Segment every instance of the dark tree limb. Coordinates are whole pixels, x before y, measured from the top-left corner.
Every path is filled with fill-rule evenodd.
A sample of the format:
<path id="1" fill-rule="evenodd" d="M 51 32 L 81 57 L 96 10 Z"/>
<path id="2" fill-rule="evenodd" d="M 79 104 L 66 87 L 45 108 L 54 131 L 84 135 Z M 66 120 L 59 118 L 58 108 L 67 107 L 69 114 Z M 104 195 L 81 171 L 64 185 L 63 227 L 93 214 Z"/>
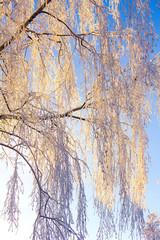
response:
<path id="1" fill-rule="evenodd" d="M 25 23 L 23 23 L 15 33 L 15 34 L 11 36 L 12 37 L 0 46 L 0 52 L 2 52 L 5 48 L 6 47 L 10 45 L 22 32 L 37 16 L 38 15 L 40 14 L 47 5 L 48 4 L 52 1 L 50 0 L 45 0 L 43 4 L 35 11 Z"/>

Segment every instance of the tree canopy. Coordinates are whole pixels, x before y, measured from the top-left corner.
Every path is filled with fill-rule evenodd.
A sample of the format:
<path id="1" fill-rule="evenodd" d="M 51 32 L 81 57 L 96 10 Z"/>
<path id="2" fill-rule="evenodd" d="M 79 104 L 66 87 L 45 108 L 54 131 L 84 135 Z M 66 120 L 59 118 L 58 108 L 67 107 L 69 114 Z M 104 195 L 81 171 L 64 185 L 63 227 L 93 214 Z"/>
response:
<path id="1" fill-rule="evenodd" d="M 118 211 L 119 231 L 125 230 L 129 225 L 131 230 L 140 229 L 143 222 L 144 199 L 148 177 L 148 164 L 149 158 L 147 150 L 148 139 L 146 133 L 146 126 L 150 121 L 149 117 L 152 111 L 151 97 L 155 94 L 158 107 L 160 111 L 160 54 L 155 55 L 153 49 L 156 36 L 148 0 L 139 1 L 135 0 L 126 1 L 112 0 L 108 1 L 94 0 L 1 0 L 0 5 L 1 30 L 0 59 L 1 72 L 0 77 L 0 132 L 1 160 L 12 163 L 13 173 L 8 183 L 8 190 L 4 207 L 3 213 L 11 226 L 17 227 L 19 216 L 19 198 L 22 184 L 18 173 L 23 162 L 27 165 L 34 177 L 32 196 L 37 215 L 33 230 L 33 239 L 83 239 L 87 236 L 86 221 L 86 214 L 87 202 L 84 183 L 86 178 L 92 183 L 96 209 L 100 217 L 100 225 L 98 233 L 98 239 L 107 239 L 116 227 L 115 211 Z M 77 196 L 77 215 L 73 214 L 71 205 Z"/>

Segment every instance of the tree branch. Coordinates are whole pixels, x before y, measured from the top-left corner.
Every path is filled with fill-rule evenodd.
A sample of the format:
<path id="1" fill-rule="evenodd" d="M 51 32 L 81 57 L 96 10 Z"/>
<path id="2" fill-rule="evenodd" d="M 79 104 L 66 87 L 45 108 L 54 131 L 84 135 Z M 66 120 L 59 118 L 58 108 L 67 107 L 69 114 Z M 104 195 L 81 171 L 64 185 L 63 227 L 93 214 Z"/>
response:
<path id="1" fill-rule="evenodd" d="M 1 93 L 6 104 L 7 108 L 9 111 L 9 112 L 13 112 L 12 111 L 9 105 L 5 95 L 2 89 L 0 88 Z"/>
<path id="2" fill-rule="evenodd" d="M 0 46 L 0 52 L 2 52 L 5 48 L 6 47 L 10 45 L 22 32 L 23 30 L 24 29 L 32 22 L 35 17 L 36 19 L 36 16 L 40 14 L 47 5 L 48 4 L 52 1 L 50 0 L 45 0 L 43 4 L 35 11 L 25 23 L 23 23 L 15 33 L 15 34 L 11 36 L 12 37 Z"/>
<path id="3" fill-rule="evenodd" d="M 57 17 L 50 13 L 45 11 L 41 11 L 41 13 L 43 13 L 53 17 L 54 18 L 58 21 L 65 25 L 66 28 L 70 31 L 71 35 L 72 35 L 76 38 L 80 40 L 80 45 L 87 49 L 91 52 L 94 53 L 92 52 L 96 53 L 96 51 L 94 47 L 90 44 L 82 37 L 78 34 L 74 33 L 74 31 L 63 21 Z M 88 47 L 84 45 L 84 42 L 87 46 L 88 44 Z"/>
<path id="4" fill-rule="evenodd" d="M 91 105 L 91 103 L 86 105 L 86 100 L 81 106 L 74 108 L 64 113 L 55 115 L 56 114 L 45 114 L 41 116 L 38 116 L 38 119 L 42 121 L 47 120 L 51 120 L 51 121 L 55 118 L 61 118 L 68 117 L 76 119 L 85 121 L 90 119 L 88 119 L 84 118 L 84 117 L 72 115 L 73 112 L 76 112 L 83 109 L 87 106 L 87 107 Z M 0 116 L 0 120 L 10 119 L 21 120 L 25 121 L 25 117 L 19 113 L 16 114 L 12 113 L 14 114 L 1 114 Z M 10 112 L 16 112 L 14 111 L 19 110 L 28 102 L 26 101 L 24 102 L 21 107 L 16 109 L 17 110 L 12 111 L 9 106 L 5 96 L 3 92 L 2 93 L 2 94 L 6 104 L 9 111 Z M 56 123 L 53 125 L 57 126 Z"/>
<path id="5" fill-rule="evenodd" d="M 20 120 L 21 119 L 22 121 L 22 117 L 20 115 L 10 114 L 3 114 L 1 115 L 0 116 L 0 120 L 4 120 L 11 119 Z"/>
<path id="6" fill-rule="evenodd" d="M 0 142 L 0 146 L 7 148 L 8 148 L 14 151 L 20 155 L 24 160 L 31 170 L 31 171 L 33 174 L 38 186 L 40 192 L 46 195 L 47 197 L 48 195 L 48 198 L 54 201 L 58 204 L 65 207 L 65 206 L 49 195 L 49 193 L 44 190 L 43 189 L 39 180 L 39 176 L 37 176 L 35 171 L 32 166 L 23 154 L 15 148 L 12 147 L 7 144 L 1 143 Z M 1 131 L 7 134 L 12 135 L 12 134 L 7 132 Z M 19 136 L 15 135 L 17 137 L 21 139 Z M 27 143 L 27 147 L 29 147 L 28 145 Z M 36 166 L 38 169 L 37 165 L 36 163 Z M 29 149 L 31 150 L 30 147 Z M 39 168 L 38 170 L 40 171 Z"/>
<path id="7" fill-rule="evenodd" d="M 67 33 L 63 34 L 61 32 L 61 34 L 49 32 L 37 32 L 29 28 L 28 29 L 27 27 L 26 32 L 32 33 L 38 36 L 44 36 L 44 35 L 48 36 L 52 36 L 67 37 L 71 37 L 73 34 L 77 36 L 75 37 L 83 37 L 92 35 L 95 36 L 99 36 L 99 32 L 95 30 L 95 31 L 88 32 L 84 33 L 76 33 L 75 34 L 71 29 L 71 32 L 73 32 L 74 33 L 68 33 L 67 35 Z"/>
<path id="8" fill-rule="evenodd" d="M 78 240 L 80 240 L 80 239 L 78 235 L 73 229 L 72 227 L 71 229 L 71 226 L 65 222 L 58 218 L 48 217 L 49 216 L 40 215 L 41 218 L 46 218 L 44 219 L 50 220 L 54 222 L 55 221 L 60 225 L 67 229 L 68 231 L 76 236 Z"/>
<path id="9" fill-rule="evenodd" d="M 38 185 L 39 189 L 43 191 L 40 184 L 39 179 L 38 179 L 36 174 L 32 166 L 28 161 L 23 154 L 16 149 L 6 144 L 2 143 L 0 143 L 1 146 L 8 148 L 14 151 L 23 158 L 26 163 L 30 168 L 35 178 Z"/>

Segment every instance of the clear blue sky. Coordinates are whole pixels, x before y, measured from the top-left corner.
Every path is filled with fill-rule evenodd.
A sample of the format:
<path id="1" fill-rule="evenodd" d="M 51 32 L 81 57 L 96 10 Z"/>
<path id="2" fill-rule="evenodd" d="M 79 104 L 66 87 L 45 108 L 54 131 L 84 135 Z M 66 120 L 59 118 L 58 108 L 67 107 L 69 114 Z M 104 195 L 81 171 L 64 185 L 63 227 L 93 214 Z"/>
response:
<path id="1" fill-rule="evenodd" d="M 160 180 L 160 115 L 159 118 L 159 122 L 158 119 L 157 121 L 158 117 L 156 114 L 151 116 L 151 124 L 148 126 L 147 131 L 149 139 L 149 151 L 151 158 L 151 164 L 149 168 L 149 182 L 147 186 L 147 190 L 146 199 L 150 212 L 154 211 L 158 211 L 160 217 L 160 184 L 157 183 L 158 180 Z M 157 34 L 160 36 L 160 3 L 159 4 L 159 10 L 156 6 L 156 0 L 151 0 L 150 2 L 150 6 L 153 12 L 152 13 L 152 19 L 155 25 L 155 29 Z M 156 53 L 160 52 L 160 40 L 157 40 L 157 46 L 154 47 Z"/>
<path id="2" fill-rule="evenodd" d="M 149 138 L 149 151 L 151 158 L 151 164 L 149 168 L 149 182 L 147 186 L 147 190 L 146 199 L 150 212 L 156 211 L 160 214 L 160 184 L 158 184 L 158 180 L 160 180 L 160 122 L 157 121 L 157 116 L 153 115 L 151 118 L 151 124 L 147 127 L 147 131 Z M 30 193 L 30 187 L 32 183 L 32 179 L 29 173 L 25 171 L 25 175 L 23 175 L 24 182 L 25 192 L 20 202 L 22 215 L 20 217 L 19 231 L 15 236 L 15 233 L 9 232 L 8 234 L 8 225 L 4 220 L 0 219 L 0 229 L 1 233 L 0 234 L 2 239 L 9 240 L 29 240 L 29 236 L 32 231 L 32 226 L 34 219 L 34 215 L 30 209 L 30 199 L 27 198 Z M 92 198 L 90 198 L 88 204 L 89 205 L 88 212 L 88 219 L 89 217 L 88 228 L 89 236 L 87 240 L 96 240 L 96 234 L 98 219 L 96 215 L 94 215 L 92 207 Z M 0 161 L 1 175 L 0 188 L 1 192 L 0 197 L 0 210 L 2 209 L 2 205 L 5 199 L 6 183 L 8 180 L 8 173 L 11 173 L 11 168 L 9 167 L 7 171 L 3 163 Z M 160 9 L 155 8 L 156 4 L 156 0 L 152 0 L 150 5 L 153 12 L 153 23 L 154 21 L 156 31 L 160 36 Z M 154 48 L 156 52 L 160 51 L 160 41 L 158 41 L 158 46 Z M 129 238 L 124 236 L 123 240 L 129 240 Z"/>

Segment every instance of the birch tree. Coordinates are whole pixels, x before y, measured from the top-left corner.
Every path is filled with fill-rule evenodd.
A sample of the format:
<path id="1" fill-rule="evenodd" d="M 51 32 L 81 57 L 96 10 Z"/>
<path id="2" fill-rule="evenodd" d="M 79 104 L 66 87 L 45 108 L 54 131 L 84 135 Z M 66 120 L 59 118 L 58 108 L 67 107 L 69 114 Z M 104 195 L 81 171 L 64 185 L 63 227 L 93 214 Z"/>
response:
<path id="1" fill-rule="evenodd" d="M 157 101 L 157 106 L 160 111 L 160 61 L 159 54 L 155 55 L 153 51 L 155 36 L 148 0 L 139 1 L 113 0 L 108 1 L 98 0 L 1 0 L 0 4 L 1 32 L 0 59 L 1 72 L 0 79 L 0 131 L 1 161 L 12 164 L 13 168 L 13 174 L 7 183 L 8 191 L 4 205 L 3 214 L 11 226 L 18 228 L 19 210 L 19 200 L 22 184 L 19 174 L 22 164 L 25 164 L 33 176 L 32 197 L 37 217 L 34 223 L 32 239 L 83 239 L 87 236 L 86 221 L 87 202 L 84 183 L 87 178 L 92 184 L 95 206 L 100 218 L 100 225 L 97 235 L 97 239 L 108 239 L 117 228 L 117 217 L 119 220 L 118 231 L 123 231 L 129 226 L 132 233 L 136 229 L 140 230 L 143 222 L 144 199 L 148 177 L 148 165 L 149 157 L 147 151 L 148 139 L 146 133 L 146 127 L 149 122 L 152 109 L 151 98 L 155 93 Z M 73 215 L 72 203 L 77 201 L 77 213 Z"/>
<path id="2" fill-rule="evenodd" d="M 160 222 L 157 212 L 154 212 L 150 214 L 147 217 L 147 221 L 144 225 L 143 233 L 144 239 L 148 240 L 152 239 L 153 240 L 159 240 L 160 238 Z"/>

